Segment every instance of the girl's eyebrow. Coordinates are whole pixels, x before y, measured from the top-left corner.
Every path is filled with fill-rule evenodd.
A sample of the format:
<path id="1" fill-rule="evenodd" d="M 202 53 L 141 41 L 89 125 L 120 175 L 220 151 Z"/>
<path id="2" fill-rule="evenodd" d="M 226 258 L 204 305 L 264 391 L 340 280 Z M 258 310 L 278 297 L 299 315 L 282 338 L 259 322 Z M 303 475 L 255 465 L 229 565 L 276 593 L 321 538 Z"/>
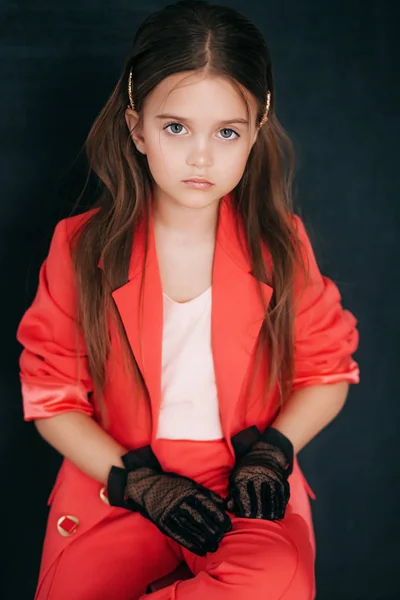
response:
<path id="1" fill-rule="evenodd" d="M 162 114 L 158 115 L 155 117 L 161 120 L 162 119 L 170 119 L 182 122 L 192 123 L 192 120 L 184 117 L 180 117 L 176 115 Z M 247 125 L 249 124 L 247 120 L 242 118 L 232 118 L 234 119 L 223 120 L 216 124 L 219 125 L 223 125 L 235 123 L 245 124 Z"/>

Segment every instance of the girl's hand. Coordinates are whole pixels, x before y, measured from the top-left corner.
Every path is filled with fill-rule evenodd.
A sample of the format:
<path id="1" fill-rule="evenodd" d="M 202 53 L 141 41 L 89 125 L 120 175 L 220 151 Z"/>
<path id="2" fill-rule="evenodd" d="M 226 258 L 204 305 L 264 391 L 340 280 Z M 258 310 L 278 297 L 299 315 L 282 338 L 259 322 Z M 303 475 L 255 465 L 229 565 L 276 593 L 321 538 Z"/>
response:
<path id="1" fill-rule="evenodd" d="M 215 552 L 226 532 L 231 530 L 232 526 L 231 520 L 225 511 L 225 501 L 219 495 L 190 479 L 172 472 L 163 472 L 150 446 L 129 452 L 122 457 L 126 470 L 112 467 L 109 480 L 109 498 L 111 504 L 123 506 L 128 509 L 139 512 L 157 526 L 160 531 L 197 555 L 203 556 L 208 552 Z M 119 476 L 123 482 L 123 502 L 113 502 L 115 487 L 115 482 Z"/>
<path id="2" fill-rule="evenodd" d="M 227 510 L 239 517 L 264 519 L 269 520 L 278 520 L 283 518 L 290 495 L 290 487 L 287 480 L 293 468 L 293 447 L 289 440 L 277 430 L 270 427 L 251 445 L 249 450 L 245 452 L 242 445 L 235 466 L 230 475 L 228 488 L 229 492 L 226 502 Z M 235 450 L 235 436 L 232 441 Z M 238 436 L 243 436 L 244 432 L 240 432 Z"/>

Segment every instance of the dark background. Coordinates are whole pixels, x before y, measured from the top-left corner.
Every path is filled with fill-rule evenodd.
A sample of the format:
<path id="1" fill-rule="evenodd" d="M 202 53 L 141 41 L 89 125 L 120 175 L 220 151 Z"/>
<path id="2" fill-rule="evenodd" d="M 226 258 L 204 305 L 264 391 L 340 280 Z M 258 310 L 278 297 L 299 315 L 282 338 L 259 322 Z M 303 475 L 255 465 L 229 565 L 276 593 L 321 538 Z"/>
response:
<path id="1" fill-rule="evenodd" d="M 335 281 L 341 290 L 343 305 L 357 315 L 361 342 L 356 356 L 361 368 L 361 384 L 351 387 L 348 401 L 339 416 L 300 453 L 300 463 L 318 498 L 312 503 L 317 541 L 317 600 L 386 600 L 399 598 L 397 571 L 400 565 L 399 473 L 397 431 L 399 424 L 399 270 L 398 266 L 399 200 L 399 44 L 398 40 L 399 2 L 394 1 L 249 0 L 224 2 L 245 13 L 265 34 L 272 53 L 277 94 L 276 114 L 291 135 L 299 154 L 295 189 L 296 206 L 308 226 L 321 270 Z M 21 349 L 14 338 L 18 322 L 35 294 L 39 267 L 46 254 L 52 230 L 59 219 L 68 215 L 84 183 L 85 164 L 81 149 L 90 126 L 115 84 L 136 28 L 147 15 L 167 3 L 159 2 L 70 0 L 0 2 L 0 18 L 1 236 L 2 323 L 0 408 L 1 480 L 1 533 L 2 547 L 0 597 L 4 600 L 33 599 L 47 514 L 46 501 L 61 458 L 38 435 L 33 425 L 23 423 L 17 361 Z"/>

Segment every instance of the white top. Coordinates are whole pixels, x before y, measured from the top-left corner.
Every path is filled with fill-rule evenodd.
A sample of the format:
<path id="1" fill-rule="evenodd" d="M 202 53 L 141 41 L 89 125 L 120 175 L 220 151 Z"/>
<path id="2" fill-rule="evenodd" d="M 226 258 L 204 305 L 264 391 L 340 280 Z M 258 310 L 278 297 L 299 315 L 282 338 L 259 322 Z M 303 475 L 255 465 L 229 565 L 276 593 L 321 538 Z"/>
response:
<path id="1" fill-rule="evenodd" d="M 211 287 L 190 301 L 183 303 L 176 302 L 163 293 L 164 307 L 163 341 L 162 348 L 162 398 L 156 438 L 196 440 L 213 440 L 223 438 L 221 426 L 211 347 L 211 297 Z"/>

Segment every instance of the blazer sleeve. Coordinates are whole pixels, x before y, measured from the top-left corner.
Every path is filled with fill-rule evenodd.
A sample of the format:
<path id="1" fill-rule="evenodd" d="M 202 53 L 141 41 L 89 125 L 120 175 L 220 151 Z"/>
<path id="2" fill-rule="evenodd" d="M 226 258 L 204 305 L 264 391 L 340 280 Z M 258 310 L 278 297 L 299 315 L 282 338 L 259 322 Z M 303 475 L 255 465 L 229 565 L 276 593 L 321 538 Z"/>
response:
<path id="1" fill-rule="evenodd" d="M 40 269 L 38 287 L 33 302 L 23 315 L 17 330 L 17 339 L 23 347 L 19 360 L 21 388 L 23 403 L 24 420 L 28 421 L 40 418 L 50 417 L 68 411 L 78 411 L 90 416 L 95 412 L 88 396 L 93 387 L 88 368 L 87 356 L 82 334 L 78 330 L 76 320 L 76 293 L 67 233 L 67 218 L 58 223 L 54 231 L 48 254 Z"/>
<path id="2" fill-rule="evenodd" d="M 342 307 L 339 289 L 333 281 L 320 273 L 311 243 L 301 219 L 295 214 L 295 224 L 302 248 L 302 252 L 308 276 L 305 281 L 303 273 L 295 275 L 294 291 L 295 299 L 295 372 L 293 383 L 293 391 L 302 387 L 344 381 L 351 383 L 359 383 L 359 366 L 352 356 L 358 347 L 359 335 L 356 326 L 357 320 L 353 314 Z"/>

